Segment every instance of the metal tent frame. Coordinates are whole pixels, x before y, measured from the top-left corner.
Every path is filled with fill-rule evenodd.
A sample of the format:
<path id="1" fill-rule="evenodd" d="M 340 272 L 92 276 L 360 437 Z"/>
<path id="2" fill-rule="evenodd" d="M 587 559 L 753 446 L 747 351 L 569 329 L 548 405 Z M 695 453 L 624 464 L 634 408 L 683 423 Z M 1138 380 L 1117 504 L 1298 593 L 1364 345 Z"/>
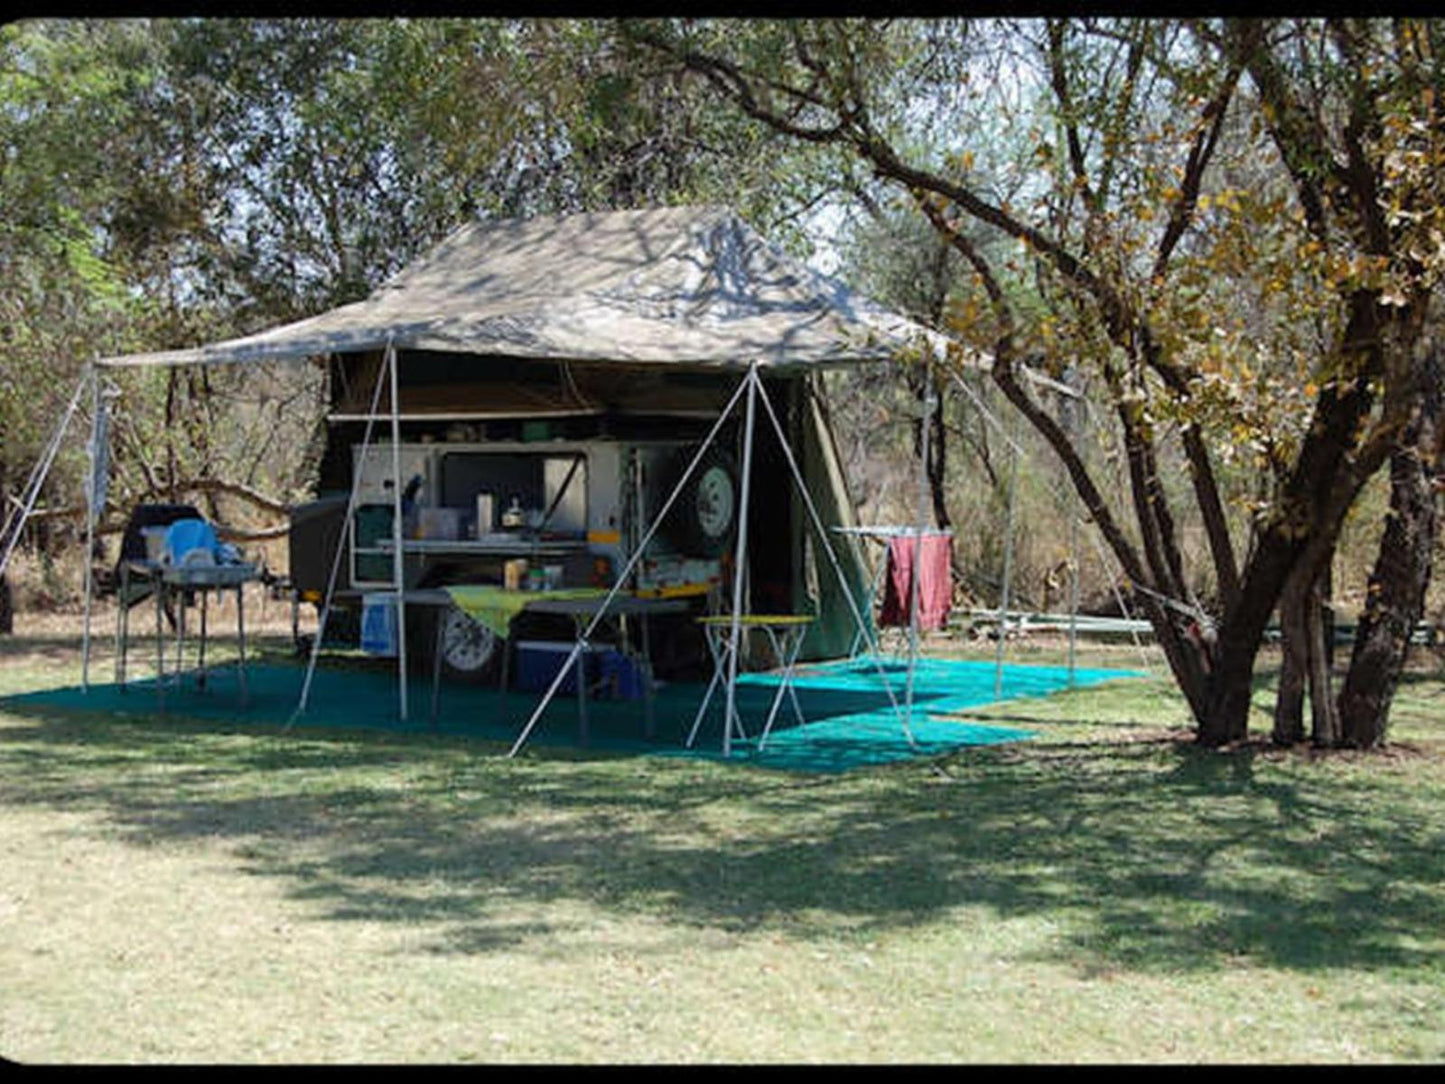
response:
<path id="1" fill-rule="evenodd" d="M 872 658 L 894 712 L 911 748 L 918 748 L 911 727 L 912 704 L 902 711 L 879 658 L 871 624 L 864 619 L 804 480 L 785 433 L 762 382 L 757 361 L 752 363 L 713 425 L 587 626 L 581 631 L 567 657 L 510 748 L 508 757 L 515 757 L 528 740 L 549 704 L 589 645 L 588 640 L 640 560 L 647 545 L 686 486 L 695 469 L 742 398 L 746 395 L 743 459 L 739 516 L 739 530 L 732 588 L 731 625 L 729 631 L 722 756 L 731 756 L 741 622 L 747 557 L 747 541 L 752 453 L 754 445 L 757 401 L 761 401 L 787 461 L 791 477 L 809 513 L 810 521 L 839 581 L 853 618 L 870 645 Z"/>

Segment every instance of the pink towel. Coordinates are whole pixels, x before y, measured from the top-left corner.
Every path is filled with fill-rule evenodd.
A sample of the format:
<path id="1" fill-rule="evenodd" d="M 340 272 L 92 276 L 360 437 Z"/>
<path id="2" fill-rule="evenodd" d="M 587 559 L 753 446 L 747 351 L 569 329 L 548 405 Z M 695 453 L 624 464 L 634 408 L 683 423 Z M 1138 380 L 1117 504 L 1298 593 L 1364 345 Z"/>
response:
<path id="1" fill-rule="evenodd" d="M 919 592 L 919 629 L 932 630 L 942 627 L 946 621 L 951 603 L 951 536 L 946 534 L 923 534 L 919 548 L 920 561 Z M 885 627 L 907 626 L 910 622 L 910 603 L 912 588 L 910 577 L 915 544 L 915 537 L 901 535 L 889 538 L 887 571 L 883 604 L 879 624 Z"/>

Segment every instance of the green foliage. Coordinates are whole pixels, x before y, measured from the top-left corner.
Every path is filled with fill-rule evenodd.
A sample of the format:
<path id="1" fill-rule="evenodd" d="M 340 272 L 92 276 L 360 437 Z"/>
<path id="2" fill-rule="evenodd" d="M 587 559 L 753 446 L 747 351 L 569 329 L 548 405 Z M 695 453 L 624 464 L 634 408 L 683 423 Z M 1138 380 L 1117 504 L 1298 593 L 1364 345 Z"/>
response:
<path id="1" fill-rule="evenodd" d="M 683 202 L 726 202 L 763 221 L 809 199 L 826 172 L 799 180 L 790 160 L 679 80 L 657 80 L 614 24 L 591 21 L 240 19 L 21 22 L 0 30 L 0 332 L 7 355 L 0 390 L 0 482 L 17 489 L 87 361 L 97 356 L 190 345 L 251 332 L 361 297 L 471 216 L 527 215 Z M 304 494 L 319 406 L 317 373 L 293 368 L 284 373 L 130 374 L 116 432 L 116 505 L 197 477 L 226 478 L 287 500 Z M 84 458 L 68 450 L 42 505 L 60 504 L 77 491 Z M 227 396 L 229 410 L 214 410 L 215 396 Z"/>

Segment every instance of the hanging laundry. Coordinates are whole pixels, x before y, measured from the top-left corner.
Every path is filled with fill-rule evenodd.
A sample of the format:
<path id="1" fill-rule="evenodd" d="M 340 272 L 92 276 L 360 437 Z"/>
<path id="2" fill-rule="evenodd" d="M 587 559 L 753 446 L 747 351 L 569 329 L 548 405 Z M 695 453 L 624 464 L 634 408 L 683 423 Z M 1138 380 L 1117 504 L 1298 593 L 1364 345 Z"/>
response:
<path id="1" fill-rule="evenodd" d="M 884 627 L 902 627 L 910 625 L 911 572 L 916 542 L 919 550 L 920 572 L 918 587 L 919 609 L 919 628 L 926 631 L 940 628 L 946 623 L 951 603 L 951 535 L 947 533 L 925 533 L 920 541 L 911 535 L 899 534 L 888 540 L 888 560 L 883 603 L 879 624 Z"/>

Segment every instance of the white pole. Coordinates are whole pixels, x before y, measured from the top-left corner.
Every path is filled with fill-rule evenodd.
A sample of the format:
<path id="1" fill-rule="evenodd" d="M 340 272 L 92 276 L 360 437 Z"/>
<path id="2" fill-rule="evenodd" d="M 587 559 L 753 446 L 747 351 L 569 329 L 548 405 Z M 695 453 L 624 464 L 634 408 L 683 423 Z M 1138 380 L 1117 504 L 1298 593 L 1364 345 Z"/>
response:
<path id="1" fill-rule="evenodd" d="M 987 407 L 979 397 L 958 374 L 954 373 L 954 380 L 973 402 L 984 419 L 1017 454 L 1021 454 L 1021 449 L 1017 441 L 1007 433 L 1003 424 Z M 1106 551 L 1096 532 L 1090 530 L 1088 537 L 1103 570 L 1114 578 L 1118 568 L 1117 558 Z M 1079 499 L 1076 493 L 1064 494 L 1061 489 L 1046 485 L 1061 507 L 1071 510 Z M 1146 672 L 1152 674 L 1152 668 L 1145 648 L 1136 630 L 1131 629 L 1130 634 L 1140 654 L 1141 665 Z M 1131 613 L 1116 584 L 1111 584 L 1111 590 L 1125 618 L 1131 618 Z"/>
<path id="2" fill-rule="evenodd" d="M 994 692 L 995 699 L 1000 699 L 1002 695 L 1004 653 L 1012 571 L 1015 515 L 1016 508 L 1020 429 L 1019 422 L 1020 414 L 1015 417 L 1013 448 L 1011 456 L 1004 557 L 997 634 L 998 638 L 996 657 Z"/>
<path id="3" fill-rule="evenodd" d="M 1078 544 L 1078 516 L 1071 514 L 1069 535 L 1070 565 L 1070 602 L 1068 636 L 1068 687 L 1072 689 L 1076 683 L 1076 657 L 1078 626 L 1077 622 L 1080 596 L 1080 586 Z"/>
<path id="4" fill-rule="evenodd" d="M 741 634 L 741 608 L 743 604 L 743 581 L 747 558 L 748 523 L 756 393 L 759 380 L 756 361 L 749 368 L 747 405 L 746 409 L 738 539 L 735 562 L 731 630 L 731 649 L 724 720 L 723 757 L 730 756 L 732 725 L 735 709 L 735 689 Z"/>
<path id="5" fill-rule="evenodd" d="M 1080 576 L 1078 546 L 1079 517 L 1070 506 L 1069 513 L 1069 540 L 1070 592 L 1068 638 L 1068 686 L 1071 690 L 1076 685 L 1077 623 L 1080 593 Z M 1078 395 L 1074 370 L 1072 366 L 1064 372 L 1064 383 L 1073 390 L 1073 395 L 1060 395 L 1060 410 L 1065 430 L 1072 441 L 1077 435 L 1076 407 L 1074 397 Z"/>
<path id="6" fill-rule="evenodd" d="M 76 387 L 64 416 L 55 429 L 44 453 L 32 472 L 20 512 L 6 527 L 11 532 L 4 554 L 0 559 L 0 575 L 4 574 L 10 559 L 36 502 L 65 433 L 77 408 L 86 384 L 86 378 L 82 377 Z"/>
<path id="7" fill-rule="evenodd" d="M 388 340 L 386 358 L 390 368 L 390 391 L 393 491 L 393 575 L 395 587 L 395 606 L 398 661 L 399 713 L 401 721 L 407 720 L 407 679 L 404 589 L 404 571 L 401 467 L 397 359 L 397 352 L 393 342 Z"/>
<path id="8" fill-rule="evenodd" d="M 306 709 L 315 669 L 324 635 L 342 559 L 347 547 L 347 538 L 352 529 L 353 519 L 358 501 L 361 466 L 366 459 L 379 406 L 381 390 L 385 383 L 386 371 L 384 365 L 379 367 L 361 448 L 360 463 L 355 464 L 347 508 L 338 537 L 329 575 L 327 589 L 318 618 L 318 626 L 309 653 L 307 669 L 298 703 L 285 726 L 288 730 Z"/>
<path id="9" fill-rule="evenodd" d="M 92 436 L 90 452 L 90 470 L 88 475 L 86 544 L 83 569 L 84 605 L 82 653 L 82 693 L 88 693 L 88 669 L 90 657 L 90 643 L 93 588 L 92 564 L 95 526 L 100 510 L 97 506 L 100 489 L 99 472 L 102 468 L 103 458 L 99 443 L 104 437 L 100 419 L 101 399 L 98 373 L 93 365 L 87 369 L 92 389 Z"/>
<path id="10" fill-rule="evenodd" d="M 927 494 L 927 466 L 930 424 L 933 405 L 931 381 L 931 364 L 925 360 L 920 431 L 920 460 L 916 525 L 913 542 L 910 581 L 909 658 L 905 693 L 906 717 L 911 725 L 913 714 L 913 691 L 918 647 L 920 580 L 920 569 L 923 533 L 925 526 Z"/>

